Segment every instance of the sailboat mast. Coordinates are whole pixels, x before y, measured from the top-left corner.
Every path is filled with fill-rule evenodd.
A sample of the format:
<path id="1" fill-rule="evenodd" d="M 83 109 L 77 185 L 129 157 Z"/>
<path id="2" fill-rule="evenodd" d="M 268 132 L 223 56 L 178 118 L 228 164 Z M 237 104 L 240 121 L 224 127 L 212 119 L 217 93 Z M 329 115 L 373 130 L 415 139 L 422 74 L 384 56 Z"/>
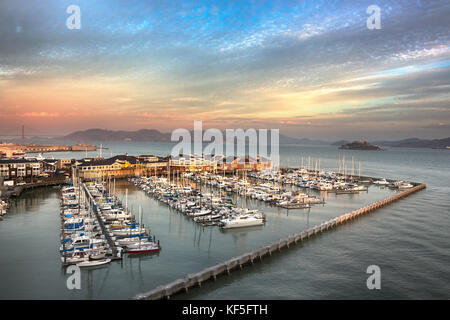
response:
<path id="1" fill-rule="evenodd" d="M 316 173 L 320 176 L 319 172 L 320 174 L 320 157 L 319 160 L 319 171 Z"/>
<path id="2" fill-rule="evenodd" d="M 140 233 L 142 232 L 142 208 L 140 205 L 139 210 L 139 236 L 138 234 L 139 238 L 139 248 L 141 248 L 141 237 Z"/>
<path id="3" fill-rule="evenodd" d="M 128 189 L 126 189 L 126 197 L 125 204 L 126 212 L 128 212 L 128 204 L 127 206 L 128 202 Z"/>
<path id="4" fill-rule="evenodd" d="M 359 173 L 358 176 L 359 174 L 359 179 L 361 179 L 361 161 L 359 161 L 359 171 L 358 169 Z"/>
<path id="5" fill-rule="evenodd" d="M 352 168 L 351 175 L 351 179 L 353 179 L 354 173 L 354 158 L 352 155 Z"/>

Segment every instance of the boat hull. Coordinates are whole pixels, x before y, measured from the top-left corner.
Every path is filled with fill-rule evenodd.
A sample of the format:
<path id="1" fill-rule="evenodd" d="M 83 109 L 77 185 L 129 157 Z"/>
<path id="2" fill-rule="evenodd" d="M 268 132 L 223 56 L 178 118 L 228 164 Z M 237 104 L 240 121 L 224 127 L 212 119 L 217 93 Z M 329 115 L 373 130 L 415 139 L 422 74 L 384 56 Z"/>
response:
<path id="1" fill-rule="evenodd" d="M 160 251 L 160 247 L 153 247 L 147 248 L 143 247 L 145 248 L 140 248 L 132 249 L 128 250 L 128 254 L 134 254 L 151 253 Z"/>
<path id="2" fill-rule="evenodd" d="M 255 221 L 244 223 L 239 223 L 233 224 L 234 223 L 229 224 L 226 224 L 222 226 L 223 229 L 227 229 L 242 228 L 248 227 L 259 226 L 264 225 L 264 223 L 261 219 L 261 221 Z"/>
<path id="3" fill-rule="evenodd" d="M 103 265 L 111 262 L 111 259 L 106 259 L 104 260 L 99 260 L 91 261 L 87 261 L 76 264 L 76 266 L 81 267 L 93 267 Z"/>

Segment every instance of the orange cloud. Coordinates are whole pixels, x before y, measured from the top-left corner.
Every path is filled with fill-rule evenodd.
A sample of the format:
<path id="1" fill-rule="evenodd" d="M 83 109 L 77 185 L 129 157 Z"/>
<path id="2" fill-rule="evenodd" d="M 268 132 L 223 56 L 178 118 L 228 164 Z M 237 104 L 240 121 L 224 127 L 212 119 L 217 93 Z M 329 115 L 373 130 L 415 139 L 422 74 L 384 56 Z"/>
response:
<path id="1" fill-rule="evenodd" d="M 16 116 L 23 117 L 37 117 L 41 118 L 52 117 L 59 117 L 60 115 L 59 113 L 55 113 L 39 112 L 28 112 L 26 113 L 20 114 L 16 114 Z"/>

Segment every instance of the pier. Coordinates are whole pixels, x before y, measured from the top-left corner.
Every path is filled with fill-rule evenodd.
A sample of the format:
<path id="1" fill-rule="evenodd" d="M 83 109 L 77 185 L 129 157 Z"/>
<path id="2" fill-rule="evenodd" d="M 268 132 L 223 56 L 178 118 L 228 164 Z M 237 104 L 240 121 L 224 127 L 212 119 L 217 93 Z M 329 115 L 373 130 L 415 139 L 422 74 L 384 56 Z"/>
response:
<path id="1" fill-rule="evenodd" d="M 111 251 L 111 255 L 109 258 L 112 260 L 118 260 L 122 259 L 122 248 L 117 246 L 114 240 L 113 234 L 106 228 L 103 220 L 99 213 L 98 206 L 94 198 L 87 188 L 85 183 L 82 183 L 82 187 L 88 201 L 88 206 L 93 212 L 99 224 L 99 225 Z"/>
<path id="2" fill-rule="evenodd" d="M 71 181 L 68 177 L 64 176 L 57 176 L 59 177 L 44 178 L 38 179 L 35 181 L 31 181 L 30 183 L 26 183 L 25 185 L 16 187 L 16 191 L 20 196 L 20 193 L 24 190 L 36 188 L 41 187 L 57 186 L 67 184 L 71 182 Z"/>
<path id="3" fill-rule="evenodd" d="M 47 187 L 58 186 L 67 184 L 71 182 L 67 177 L 63 176 L 57 176 L 59 177 L 44 178 L 38 179 L 34 181 L 31 181 L 25 184 L 7 188 L 5 186 L 5 190 L 1 190 L 3 195 L 2 197 L 7 200 L 11 197 L 19 197 L 23 191 L 36 188 L 43 187 Z"/>
<path id="4" fill-rule="evenodd" d="M 99 200 L 90 190 L 88 186 L 84 183 L 74 180 L 74 184 L 66 187 L 68 197 L 63 198 L 64 188 L 62 189 L 61 203 L 62 207 L 61 214 L 62 265 L 65 266 L 82 263 L 98 263 L 106 261 L 108 263 L 113 260 L 118 260 L 122 259 L 122 248 L 116 245 L 115 239 L 104 222 L 98 202 Z M 65 223 L 68 223 L 68 228 L 64 229 Z M 107 255 L 109 259 L 103 260 Z M 86 254 L 85 250 L 91 251 Z M 71 222 L 72 217 L 76 219 Z M 70 243 L 68 248 L 66 242 Z M 103 192 L 100 199 L 103 199 Z M 72 255 L 68 254 L 72 250 Z M 81 238 L 84 236 L 89 238 Z M 74 243 L 77 243 L 76 248 Z"/>
<path id="5" fill-rule="evenodd" d="M 168 284 L 159 286 L 148 292 L 136 295 L 133 299 L 142 300 L 151 300 L 168 299 L 177 293 L 186 292 L 191 288 L 202 285 L 205 281 L 214 280 L 219 276 L 228 275 L 235 270 L 240 270 L 245 267 L 250 266 L 257 261 L 261 261 L 265 257 L 271 256 L 272 254 L 304 241 L 339 226 L 350 222 L 359 217 L 372 212 L 378 209 L 426 188 L 425 184 L 414 183 L 414 187 L 387 198 L 351 212 L 343 214 L 337 217 L 310 228 L 302 232 L 288 236 L 263 247 L 232 258 L 226 261 L 204 269 L 197 273 L 187 275 L 185 278 L 178 279 Z"/>

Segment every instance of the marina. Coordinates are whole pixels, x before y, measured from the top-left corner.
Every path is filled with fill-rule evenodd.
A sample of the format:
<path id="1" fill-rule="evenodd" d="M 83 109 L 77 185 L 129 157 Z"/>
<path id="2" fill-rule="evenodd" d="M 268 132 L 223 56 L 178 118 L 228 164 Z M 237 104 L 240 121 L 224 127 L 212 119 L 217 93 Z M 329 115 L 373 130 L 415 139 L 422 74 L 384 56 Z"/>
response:
<path id="1" fill-rule="evenodd" d="M 252 208 L 246 199 L 252 199 L 265 202 L 273 206 L 289 210 L 300 209 L 310 209 L 312 205 L 325 204 L 325 194 L 329 193 L 342 194 L 358 194 L 362 192 L 367 192 L 370 184 L 386 186 L 392 189 L 403 190 L 411 188 L 415 185 L 409 182 L 381 179 L 377 178 L 348 176 L 344 174 L 337 174 L 333 172 L 315 171 L 304 169 L 284 168 L 284 170 L 272 171 L 266 170 L 246 172 L 242 172 L 242 178 L 237 175 L 221 175 L 209 172 L 196 173 L 192 172 L 166 177 L 157 176 L 133 178 L 132 182 L 149 195 L 191 218 L 196 222 L 206 226 L 216 225 L 226 229 L 250 226 L 259 226 L 264 224 L 265 218 L 264 213 Z M 239 196 L 245 199 L 241 207 L 236 207 L 237 199 L 231 195 Z M 320 192 L 319 196 L 304 193 L 306 188 Z"/>
<path id="2" fill-rule="evenodd" d="M 244 170 L 226 174 L 225 170 L 219 175 L 216 170 L 196 172 L 170 172 L 170 167 L 164 174 L 142 175 L 140 169 L 137 176 L 127 180 L 133 184 L 155 200 L 164 204 L 204 227 L 217 226 L 224 230 L 235 229 L 247 229 L 265 227 L 266 215 L 256 203 L 264 203 L 272 207 L 289 210 L 310 209 L 315 205 L 326 205 L 325 199 L 329 193 L 340 194 L 358 194 L 362 192 L 369 192 L 370 185 L 401 191 L 418 190 L 418 184 L 409 182 L 367 177 L 355 176 L 353 170 L 351 176 L 345 173 L 345 160 L 342 158 L 343 173 L 340 166 L 338 172 L 320 170 L 320 159 L 314 169 L 298 168 L 283 168 L 275 170 L 262 169 L 255 171 Z M 61 241 L 60 252 L 63 266 L 74 265 L 85 268 L 101 266 L 123 258 L 123 254 L 134 255 L 155 253 L 161 250 L 160 244 L 143 223 L 141 206 L 138 221 L 128 206 L 128 189 L 126 189 L 125 206 L 116 195 L 116 179 L 106 178 L 102 173 L 97 179 L 84 181 L 78 177 L 75 168 L 72 172 L 72 184 L 64 177 L 47 181 L 42 186 L 61 185 Z M 6 203 L 2 202 L 2 215 L 6 210 Z M 312 194 L 308 189 L 319 194 Z M 25 187 L 35 187 L 30 184 Z"/>
<path id="3" fill-rule="evenodd" d="M 0 300 L 111 300 L 156 301 L 163 315 L 173 318 L 248 316 L 275 318 L 292 307 L 292 314 L 306 313 L 296 301 L 371 300 L 432 300 L 449 298 L 450 288 L 450 152 L 450 18 L 450 1 L 208 1 L 24 1 L 4 0 L 0 2 L 2 41 L 0 76 Z M 172 300 L 204 300 L 178 303 Z"/>
<path id="4" fill-rule="evenodd" d="M 226 195 L 235 193 L 244 199 L 248 198 L 260 200 L 285 209 L 301 209 L 310 208 L 310 204 L 326 204 L 316 197 L 307 195 L 297 190 L 288 192 L 281 187 L 288 185 L 293 185 L 302 189 L 308 188 L 322 193 L 353 194 L 368 191 L 371 184 L 400 191 L 396 195 L 326 221 L 307 230 L 290 236 L 258 249 L 241 255 L 170 283 L 156 288 L 146 293 L 135 296 L 135 299 L 168 299 L 173 295 L 183 291 L 187 293 L 190 287 L 201 286 L 202 282 L 212 279 L 216 280 L 219 275 L 228 274 L 239 266 L 240 271 L 246 265 L 253 264 L 255 259 L 261 260 L 265 256 L 297 243 L 342 224 L 387 205 L 418 191 L 427 188 L 425 184 L 379 178 L 355 176 L 347 174 L 304 169 L 287 168 L 283 170 L 265 172 L 261 171 L 249 173 L 249 180 L 244 172 L 241 178 L 235 176 L 230 177 L 204 172 L 199 174 L 193 173 L 185 173 L 172 180 L 156 176 L 150 177 L 141 177 L 130 180 L 137 186 L 148 194 L 205 226 L 217 225 L 224 229 L 253 227 L 264 225 L 264 215 L 257 210 L 246 208 L 238 209 Z M 202 193 L 202 184 L 209 186 L 219 194 Z M 300 197 L 302 206 L 297 207 Z M 195 184 L 186 183 L 186 178 Z"/>
<path id="5" fill-rule="evenodd" d="M 245 226 L 256 226 L 263 225 L 265 219 L 264 214 L 258 211 L 236 206 L 231 199 L 224 197 L 215 195 L 212 193 L 202 193 L 199 189 L 168 183 L 165 178 L 153 178 L 148 179 L 144 178 L 134 180 L 134 183 L 149 195 L 191 218 L 196 222 L 206 226 L 218 225 L 226 229 Z"/>
<path id="6" fill-rule="evenodd" d="M 282 208 L 296 208 L 300 209 L 310 208 L 312 204 L 323 204 L 324 200 L 317 197 L 305 194 L 298 189 L 294 190 L 289 190 L 283 189 L 283 182 L 281 173 L 273 171 L 267 171 L 263 173 L 259 172 L 250 172 L 248 176 L 244 173 L 244 178 L 234 177 L 227 177 L 215 174 L 210 174 L 206 173 L 197 176 L 189 174 L 189 178 L 196 182 L 204 183 L 213 187 L 221 193 L 223 192 L 236 194 L 247 198 L 260 200 Z M 264 179 L 269 183 L 261 183 L 258 177 L 268 175 L 278 177 L 275 179 Z"/>
<path id="7" fill-rule="evenodd" d="M 316 235 L 337 227 L 342 224 L 347 223 L 357 218 L 405 197 L 411 194 L 426 188 L 425 184 L 419 184 L 413 188 L 381 201 L 379 201 L 363 208 L 345 214 L 315 226 L 303 232 L 292 235 L 260 248 L 243 254 L 221 263 L 204 269 L 197 273 L 187 275 L 185 278 L 178 279 L 166 285 L 160 286 L 146 293 L 136 295 L 133 299 L 144 300 L 168 299 L 172 296 L 182 291 L 188 292 L 189 288 L 196 287 L 209 280 L 216 280 L 219 275 L 229 274 L 234 270 L 238 269 L 242 270 L 246 266 L 254 264 L 255 261 L 260 261 L 267 256 L 272 256 L 273 253 L 288 248 L 292 245 L 302 242 Z"/>
<path id="8" fill-rule="evenodd" d="M 270 244 L 279 242 L 280 237 L 302 233 L 333 219 L 343 212 L 352 212 L 371 205 L 401 192 L 406 189 L 396 187 L 402 180 L 375 178 L 367 176 L 343 177 L 350 184 L 366 185 L 366 190 L 357 193 L 339 194 L 296 185 L 292 180 L 309 174 L 311 182 L 328 179 L 320 173 L 316 179 L 315 171 L 284 167 L 271 178 L 267 172 L 252 172 L 231 174 L 218 174 L 212 173 L 176 174 L 169 179 L 163 174 L 137 177 L 129 181 L 125 179 L 88 181 L 64 186 L 57 195 L 59 205 L 62 189 L 72 187 L 76 194 L 80 193 L 80 197 L 67 202 L 77 213 L 79 201 L 81 215 L 86 217 L 86 225 L 98 224 L 93 231 L 98 232 L 96 240 L 103 240 L 103 248 L 85 248 L 86 252 L 72 256 L 73 260 L 61 265 L 81 264 L 83 279 L 92 272 L 119 279 L 128 277 L 133 285 L 116 296 L 110 291 L 99 291 L 83 284 L 84 289 L 75 295 L 92 293 L 94 297 L 133 297 L 138 293 L 170 283 L 175 279 L 183 279 L 188 275 L 196 274 L 201 270 L 229 261 Z M 265 184 L 276 188 L 274 195 L 300 191 L 310 197 L 322 200 L 320 204 L 311 204 L 310 208 L 298 209 L 282 207 L 276 201 L 265 201 L 248 193 L 251 189 Z M 265 216 L 265 224 L 227 229 L 220 226 L 219 222 L 227 217 L 214 221 L 213 210 L 220 207 L 241 210 L 256 210 Z M 152 254 L 152 246 L 147 247 L 149 254 L 139 253 L 139 243 L 129 235 L 140 235 L 139 224 L 141 220 L 138 216 L 142 205 L 142 223 L 152 228 L 151 237 L 156 230 L 165 249 Z M 8 220 L 17 218 L 17 203 L 42 189 L 28 189 L 11 204 Z M 189 212 L 177 209 L 175 204 L 182 201 L 184 196 L 203 206 Z M 89 194 L 94 198 L 104 226 L 104 232 L 94 212 L 94 206 Z M 138 272 L 138 265 L 142 270 L 141 282 L 137 283 L 129 277 Z M 156 187 L 169 188 L 156 197 L 156 193 L 148 193 Z M 190 289 L 188 295 L 182 289 L 177 295 L 196 296 L 198 290 Z M 118 208 L 110 208 L 101 204 L 108 201 Z M 405 184 L 418 185 L 404 176 Z M 246 265 L 252 265 L 249 261 L 242 265 L 243 271 L 247 273 Z M 180 267 L 167 267 L 185 261 Z M 226 188 L 217 182 L 230 183 Z M 77 244 L 84 245 L 81 236 Z M 91 280 L 100 281 L 101 277 L 97 276 Z M 165 191 L 171 198 L 161 196 Z M 146 242 L 142 237 L 141 250 Z M 121 247 L 121 258 L 116 257 Z M 86 260 L 87 253 L 93 257 Z M 59 190 L 57 186 L 48 190 Z M 78 221 L 72 221 L 74 228 Z M 238 263 L 235 268 L 241 270 Z M 137 213 L 129 215 L 128 211 Z M 48 188 L 42 187 L 43 192 Z"/>
<path id="9" fill-rule="evenodd" d="M 60 252 L 63 265 L 75 264 L 80 267 L 98 266 L 123 258 L 123 253 L 134 254 L 154 253 L 160 251 L 160 244 L 150 235 L 150 231 L 142 222 L 142 212 L 139 210 L 140 220 L 136 221 L 135 217 L 128 208 L 121 203 L 105 186 L 107 182 L 95 183 L 83 183 L 74 179 L 74 184 L 61 187 L 61 245 Z"/>

